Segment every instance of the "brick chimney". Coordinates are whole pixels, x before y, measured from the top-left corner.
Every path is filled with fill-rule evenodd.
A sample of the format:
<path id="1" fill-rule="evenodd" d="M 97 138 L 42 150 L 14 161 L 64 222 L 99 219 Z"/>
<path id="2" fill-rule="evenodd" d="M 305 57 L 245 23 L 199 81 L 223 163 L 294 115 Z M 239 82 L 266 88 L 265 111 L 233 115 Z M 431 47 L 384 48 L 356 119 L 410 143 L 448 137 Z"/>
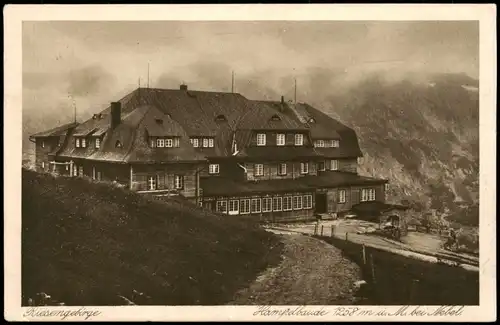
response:
<path id="1" fill-rule="evenodd" d="M 115 128 L 117 126 L 121 123 L 121 102 L 111 102 L 111 120 L 110 118 L 111 124 L 111 128 Z"/>
<path id="2" fill-rule="evenodd" d="M 180 86 L 180 90 L 187 91 L 188 90 L 188 86 L 185 84 L 181 84 Z"/>
<path id="3" fill-rule="evenodd" d="M 280 110 L 282 113 L 285 109 L 285 107 L 284 96 L 281 96 Z"/>

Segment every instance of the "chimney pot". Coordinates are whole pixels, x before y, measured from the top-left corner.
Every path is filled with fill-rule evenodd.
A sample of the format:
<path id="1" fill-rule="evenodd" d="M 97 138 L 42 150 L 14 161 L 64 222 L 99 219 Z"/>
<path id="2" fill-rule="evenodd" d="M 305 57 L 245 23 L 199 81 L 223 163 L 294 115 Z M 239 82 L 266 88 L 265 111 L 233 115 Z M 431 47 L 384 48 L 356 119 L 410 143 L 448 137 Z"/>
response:
<path id="1" fill-rule="evenodd" d="M 284 96 L 281 96 L 281 103 L 284 103 Z"/>
<path id="2" fill-rule="evenodd" d="M 121 102 L 111 102 L 111 128 L 115 128 L 117 126 L 121 123 Z"/>
<path id="3" fill-rule="evenodd" d="M 181 84 L 180 86 L 180 90 L 188 91 L 186 90 L 188 90 L 188 86 L 185 84 Z"/>

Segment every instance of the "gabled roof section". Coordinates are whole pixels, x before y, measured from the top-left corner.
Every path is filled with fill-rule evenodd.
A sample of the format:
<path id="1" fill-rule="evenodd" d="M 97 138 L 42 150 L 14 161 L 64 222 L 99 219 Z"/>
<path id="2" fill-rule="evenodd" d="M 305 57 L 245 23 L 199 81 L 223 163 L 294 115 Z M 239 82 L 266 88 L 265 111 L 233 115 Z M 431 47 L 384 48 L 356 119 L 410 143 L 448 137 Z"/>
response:
<path id="1" fill-rule="evenodd" d="M 304 127 L 309 130 L 313 140 L 318 139 L 334 139 L 339 140 L 340 147 L 336 148 L 316 148 L 317 151 L 326 157 L 333 158 L 352 158 L 361 157 L 362 153 L 360 149 L 356 133 L 353 129 L 348 127 L 332 117 L 306 103 L 300 103 L 294 104 L 277 101 L 252 101 L 259 103 L 266 103 L 276 111 L 280 112 L 299 123 Z"/>
<path id="2" fill-rule="evenodd" d="M 263 101 L 251 101 L 251 108 L 241 119 L 237 126 L 240 129 L 263 130 L 308 130 L 305 126 L 298 121 L 277 110 L 267 102 Z"/>
<path id="3" fill-rule="evenodd" d="M 79 124 L 76 122 L 71 122 L 73 123 L 68 123 L 54 128 L 31 135 L 30 138 L 45 137 L 53 137 L 65 135 L 68 130 L 77 126 Z"/>

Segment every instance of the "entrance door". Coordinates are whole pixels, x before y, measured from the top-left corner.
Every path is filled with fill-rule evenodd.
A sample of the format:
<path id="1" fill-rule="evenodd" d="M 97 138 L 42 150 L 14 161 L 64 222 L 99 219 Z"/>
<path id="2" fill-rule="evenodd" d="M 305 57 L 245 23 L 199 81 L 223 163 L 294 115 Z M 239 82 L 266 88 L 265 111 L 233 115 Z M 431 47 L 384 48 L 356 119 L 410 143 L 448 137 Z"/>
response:
<path id="1" fill-rule="evenodd" d="M 327 211 L 327 198 L 326 193 L 316 193 L 315 198 L 315 212 L 318 213 L 326 213 Z"/>

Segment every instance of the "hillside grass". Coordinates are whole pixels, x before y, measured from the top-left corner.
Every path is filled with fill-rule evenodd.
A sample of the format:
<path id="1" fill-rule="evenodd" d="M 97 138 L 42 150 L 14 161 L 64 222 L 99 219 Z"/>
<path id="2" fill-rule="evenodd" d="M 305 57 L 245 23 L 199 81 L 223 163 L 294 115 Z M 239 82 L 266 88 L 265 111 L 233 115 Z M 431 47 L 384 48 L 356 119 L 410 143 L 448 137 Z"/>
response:
<path id="1" fill-rule="evenodd" d="M 270 266 L 278 265 L 281 259 L 282 244 L 277 236 L 260 228 L 257 223 L 232 216 L 214 214 L 201 210 L 191 203 L 180 200 L 161 201 L 142 196 L 124 189 L 79 178 L 56 177 L 23 169 L 22 192 L 22 285 L 23 305 L 27 305 L 27 300 L 42 292 L 50 295 L 54 301 L 63 302 L 67 305 L 122 305 L 127 304 L 123 296 L 137 304 L 152 305 L 212 305 L 228 303 L 237 291 L 247 286 L 263 271 Z"/>

